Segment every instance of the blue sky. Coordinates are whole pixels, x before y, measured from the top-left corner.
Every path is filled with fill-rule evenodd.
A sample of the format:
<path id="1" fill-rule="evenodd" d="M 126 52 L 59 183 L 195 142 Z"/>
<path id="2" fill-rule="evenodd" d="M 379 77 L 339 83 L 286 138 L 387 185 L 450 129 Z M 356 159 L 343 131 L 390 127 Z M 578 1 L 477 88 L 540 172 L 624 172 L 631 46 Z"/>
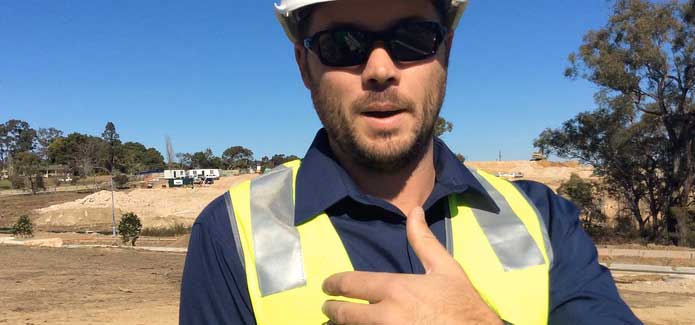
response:
<path id="1" fill-rule="evenodd" d="M 164 152 L 165 134 L 171 137 L 176 152 L 191 152 L 211 148 L 217 155 L 231 145 L 242 145 L 252 149 L 257 157 L 279 153 L 303 155 L 320 125 L 295 65 L 291 46 L 273 15 L 273 0 L 180 1 L 138 0 L 43 1 L 33 0 L 2 0 L 0 4 L 0 122 L 13 118 L 28 121 L 34 128 L 55 127 L 68 133 L 79 132 L 100 135 L 107 121 L 114 122 L 123 141 L 138 141 Z M 505 160 L 530 158 L 533 140 L 545 127 L 554 127 L 578 113 L 592 108 L 595 87 L 583 80 L 572 81 L 562 77 L 568 54 L 577 49 L 586 30 L 603 27 L 610 12 L 611 1 L 605 0 L 472 1 L 459 26 L 452 51 L 447 97 L 441 114 L 454 124 L 454 130 L 443 137 L 453 151 L 462 153 L 470 160 L 495 160 L 500 149 Z"/>

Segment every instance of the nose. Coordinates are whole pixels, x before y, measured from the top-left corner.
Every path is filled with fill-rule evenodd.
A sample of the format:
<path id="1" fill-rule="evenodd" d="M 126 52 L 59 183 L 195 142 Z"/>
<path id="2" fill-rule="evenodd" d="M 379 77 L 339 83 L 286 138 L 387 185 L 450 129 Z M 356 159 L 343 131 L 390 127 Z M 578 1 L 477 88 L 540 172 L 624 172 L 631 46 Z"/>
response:
<path id="1" fill-rule="evenodd" d="M 400 81 L 400 70 L 396 65 L 385 48 L 382 42 L 377 42 L 369 56 L 362 73 L 363 88 L 375 91 L 381 91 L 387 89 L 388 87 L 398 85 Z"/>

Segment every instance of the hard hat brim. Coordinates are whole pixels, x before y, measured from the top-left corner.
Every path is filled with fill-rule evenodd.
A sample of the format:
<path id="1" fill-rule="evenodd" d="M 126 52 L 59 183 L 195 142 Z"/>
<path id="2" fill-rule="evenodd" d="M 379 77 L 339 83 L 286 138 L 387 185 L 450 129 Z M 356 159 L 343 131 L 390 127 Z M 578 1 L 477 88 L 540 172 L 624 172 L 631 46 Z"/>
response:
<path id="1" fill-rule="evenodd" d="M 298 27 L 300 18 L 295 13 L 299 10 L 305 7 L 321 3 L 336 1 L 337 0 L 299 0 L 288 3 L 284 2 L 280 4 L 275 4 L 275 15 L 290 41 L 293 43 L 301 42 Z M 451 1 L 446 14 L 447 18 L 446 25 L 450 30 L 454 30 L 457 26 L 468 4 L 468 0 L 444 0 L 446 1 Z"/>

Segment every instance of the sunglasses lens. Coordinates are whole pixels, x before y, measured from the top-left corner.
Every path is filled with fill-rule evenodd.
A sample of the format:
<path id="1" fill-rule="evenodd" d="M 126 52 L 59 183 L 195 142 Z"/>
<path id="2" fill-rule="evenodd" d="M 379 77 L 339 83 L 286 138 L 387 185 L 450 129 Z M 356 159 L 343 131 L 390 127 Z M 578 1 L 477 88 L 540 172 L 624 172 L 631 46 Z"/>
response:
<path id="1" fill-rule="evenodd" d="M 331 66 L 342 67 L 362 64 L 366 59 L 369 54 L 371 44 L 370 44 L 365 33 L 357 31 L 331 31 L 319 35 L 317 40 L 318 46 L 318 51 L 323 64 Z"/>
<path id="2" fill-rule="evenodd" d="M 346 67 L 364 64 L 367 60 L 373 47 L 373 42 L 380 39 L 386 42 L 391 57 L 397 61 L 414 61 L 426 59 L 435 54 L 442 41 L 446 29 L 438 23 L 432 22 L 409 22 L 399 25 L 392 30 L 384 33 L 377 33 L 354 30 L 344 30 L 338 29 L 321 32 L 306 40 L 305 47 L 315 50 L 324 65 L 336 67 Z"/>
<path id="3" fill-rule="evenodd" d="M 435 54 L 437 49 L 441 43 L 442 36 L 442 31 L 438 24 L 427 22 L 405 24 L 394 30 L 393 38 L 390 43 L 391 53 L 395 60 L 404 61 L 413 61 L 425 59 Z"/>

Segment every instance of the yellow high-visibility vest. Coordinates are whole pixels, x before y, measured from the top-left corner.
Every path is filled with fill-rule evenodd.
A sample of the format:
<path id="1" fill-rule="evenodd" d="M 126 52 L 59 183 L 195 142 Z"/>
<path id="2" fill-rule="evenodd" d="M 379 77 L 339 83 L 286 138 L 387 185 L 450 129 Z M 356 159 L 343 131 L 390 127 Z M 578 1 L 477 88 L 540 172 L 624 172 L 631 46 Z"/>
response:
<path id="1" fill-rule="evenodd" d="M 332 274 L 354 270 L 344 246 L 327 215 L 323 213 L 300 225 L 294 226 L 294 198 L 296 177 L 300 164 L 299 160 L 287 163 L 256 179 L 242 183 L 230 189 L 231 202 L 226 201 L 238 254 L 245 269 L 248 288 L 257 324 L 323 324 L 328 320 L 321 312 L 322 303 L 331 298 L 322 292 L 322 282 Z M 539 213 L 523 192 L 512 183 L 478 170 L 471 170 L 500 209 L 494 209 L 473 190 L 449 196 L 450 216 L 445 219 L 447 237 L 446 248 L 463 268 L 481 297 L 505 322 L 517 325 L 532 324 L 547 324 L 549 304 L 549 271 L 552 261 L 552 251 L 546 229 Z"/>

